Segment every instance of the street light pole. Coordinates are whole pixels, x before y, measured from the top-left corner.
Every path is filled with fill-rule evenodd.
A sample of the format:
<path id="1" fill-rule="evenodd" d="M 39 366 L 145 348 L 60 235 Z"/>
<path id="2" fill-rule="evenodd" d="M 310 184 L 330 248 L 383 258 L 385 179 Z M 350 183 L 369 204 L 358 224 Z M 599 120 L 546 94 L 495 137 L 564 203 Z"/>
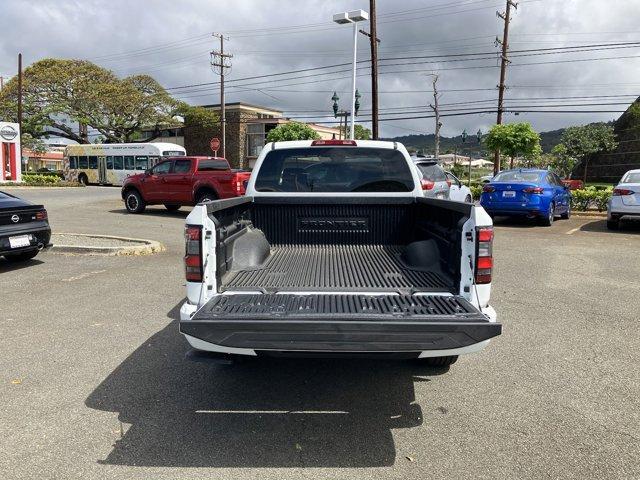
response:
<path id="1" fill-rule="evenodd" d="M 355 115 L 352 113 L 355 112 L 356 94 L 356 76 L 357 54 L 357 40 L 358 32 L 357 23 L 353 21 L 353 51 L 352 74 L 352 96 L 351 113 L 352 111 L 350 126 L 350 140 L 354 140 L 355 134 Z"/>
<path id="2" fill-rule="evenodd" d="M 358 36 L 357 22 L 369 20 L 368 13 L 362 10 L 355 10 L 353 11 L 340 13 L 333 16 L 333 22 L 340 24 L 344 24 L 353 23 L 353 54 L 352 77 L 352 88 L 351 111 L 351 118 L 350 139 L 353 140 L 355 135 L 356 87 L 357 48 L 357 34 Z"/>

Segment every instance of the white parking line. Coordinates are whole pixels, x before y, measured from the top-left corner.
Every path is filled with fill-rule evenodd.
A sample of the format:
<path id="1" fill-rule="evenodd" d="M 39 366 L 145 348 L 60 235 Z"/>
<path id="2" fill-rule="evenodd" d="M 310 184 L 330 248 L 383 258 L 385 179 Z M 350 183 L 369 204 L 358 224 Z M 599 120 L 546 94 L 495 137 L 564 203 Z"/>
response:
<path id="1" fill-rule="evenodd" d="M 580 226 L 575 228 L 574 228 L 565 233 L 568 235 L 571 235 L 580 230 L 582 226 Z"/>

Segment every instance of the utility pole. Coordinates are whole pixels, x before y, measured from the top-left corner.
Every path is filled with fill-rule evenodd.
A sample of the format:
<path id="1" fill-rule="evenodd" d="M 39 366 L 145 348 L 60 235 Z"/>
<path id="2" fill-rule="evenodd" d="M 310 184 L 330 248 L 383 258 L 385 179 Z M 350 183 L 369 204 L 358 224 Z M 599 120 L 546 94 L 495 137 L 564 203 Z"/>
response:
<path id="1" fill-rule="evenodd" d="M 222 157 L 226 158 L 226 109 L 224 91 L 224 83 L 225 71 L 231 67 L 230 59 L 234 56 L 229 54 L 224 54 L 224 42 L 225 38 L 223 34 L 218 34 L 214 33 L 213 36 L 220 39 L 220 51 L 213 50 L 211 53 L 211 64 L 220 76 L 220 99 L 221 149 Z M 242 168 L 243 159 L 241 157 L 239 167 Z"/>
<path id="2" fill-rule="evenodd" d="M 440 132 L 441 124 L 439 110 L 439 97 L 437 89 L 437 82 L 439 77 L 435 74 L 431 74 L 433 81 L 432 80 L 433 88 L 434 104 L 430 104 L 430 106 L 434 112 L 436 125 L 435 128 L 435 157 L 437 161 L 439 158 Z"/>
<path id="3" fill-rule="evenodd" d="M 511 7 L 517 8 L 517 3 L 512 0 L 507 0 L 506 5 L 506 10 L 504 14 L 497 12 L 497 16 L 504 20 L 504 29 L 502 42 L 496 37 L 496 44 L 500 44 L 502 48 L 501 59 L 500 82 L 498 87 L 499 91 L 497 118 L 497 124 L 502 124 L 503 110 L 504 92 L 506 88 L 505 82 L 506 78 L 506 69 L 509 62 L 508 57 L 508 43 L 509 27 L 511 16 Z M 500 171 L 500 152 L 496 150 L 494 160 L 494 175 Z"/>

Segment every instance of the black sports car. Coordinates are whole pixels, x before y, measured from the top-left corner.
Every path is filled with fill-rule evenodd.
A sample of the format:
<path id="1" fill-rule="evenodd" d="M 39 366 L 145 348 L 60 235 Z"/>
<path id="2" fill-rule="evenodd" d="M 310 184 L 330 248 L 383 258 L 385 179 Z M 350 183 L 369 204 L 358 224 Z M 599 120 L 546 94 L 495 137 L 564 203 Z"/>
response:
<path id="1" fill-rule="evenodd" d="M 41 249 L 50 247 L 51 230 L 48 222 L 46 209 L 41 205 L 36 205 L 4 192 L 0 192 L 0 256 L 4 256 L 7 261 L 24 261 L 34 258 Z"/>

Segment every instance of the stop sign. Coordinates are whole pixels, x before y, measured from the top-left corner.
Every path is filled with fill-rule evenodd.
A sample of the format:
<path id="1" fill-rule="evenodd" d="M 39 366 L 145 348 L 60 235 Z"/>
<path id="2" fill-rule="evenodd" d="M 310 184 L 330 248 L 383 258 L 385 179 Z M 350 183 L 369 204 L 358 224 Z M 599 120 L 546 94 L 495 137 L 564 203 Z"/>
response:
<path id="1" fill-rule="evenodd" d="M 217 152 L 219 149 L 220 145 L 220 141 L 219 139 L 214 137 L 210 141 L 210 147 L 213 152 Z"/>

